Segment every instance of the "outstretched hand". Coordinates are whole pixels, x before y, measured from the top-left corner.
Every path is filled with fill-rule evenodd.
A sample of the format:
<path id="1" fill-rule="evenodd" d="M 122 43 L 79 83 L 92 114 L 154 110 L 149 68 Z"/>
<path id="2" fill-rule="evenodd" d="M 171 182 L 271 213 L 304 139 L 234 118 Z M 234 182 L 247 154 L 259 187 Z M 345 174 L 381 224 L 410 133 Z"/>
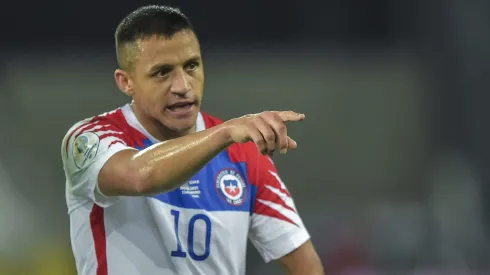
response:
<path id="1" fill-rule="evenodd" d="M 235 142 L 242 143 L 250 141 L 253 141 L 263 155 L 272 155 L 277 147 L 283 155 L 287 153 L 288 149 L 293 149 L 297 148 L 297 142 L 288 136 L 286 122 L 298 122 L 305 119 L 305 115 L 297 113 L 293 111 L 267 111 L 257 114 L 253 114 L 242 116 L 242 117 L 230 120 L 224 123 L 229 127 L 229 132 L 231 139 Z"/>

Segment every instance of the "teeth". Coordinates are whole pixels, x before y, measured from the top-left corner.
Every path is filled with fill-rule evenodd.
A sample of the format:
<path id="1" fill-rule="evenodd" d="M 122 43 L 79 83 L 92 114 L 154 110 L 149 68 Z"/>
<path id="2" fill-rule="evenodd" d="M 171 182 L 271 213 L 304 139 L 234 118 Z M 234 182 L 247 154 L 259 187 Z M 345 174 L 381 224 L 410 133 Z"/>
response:
<path id="1" fill-rule="evenodd" d="M 171 111 L 175 111 L 181 109 L 187 109 L 192 105 L 190 104 L 179 105 L 181 104 L 178 105 L 169 107 L 169 108 Z"/>
<path id="2" fill-rule="evenodd" d="M 174 108 L 185 107 L 191 104 L 189 103 L 184 103 L 180 104 L 176 104 L 172 106 Z"/>

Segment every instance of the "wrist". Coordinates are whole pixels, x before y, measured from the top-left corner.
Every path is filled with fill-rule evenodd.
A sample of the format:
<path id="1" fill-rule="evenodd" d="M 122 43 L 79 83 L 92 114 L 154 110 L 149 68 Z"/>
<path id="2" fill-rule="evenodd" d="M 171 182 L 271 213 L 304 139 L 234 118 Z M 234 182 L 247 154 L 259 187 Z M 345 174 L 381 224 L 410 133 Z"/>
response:
<path id="1" fill-rule="evenodd" d="M 231 129 L 232 127 L 225 122 L 217 126 L 217 133 L 222 141 L 223 144 L 225 148 L 235 143 L 232 137 L 231 133 Z"/>

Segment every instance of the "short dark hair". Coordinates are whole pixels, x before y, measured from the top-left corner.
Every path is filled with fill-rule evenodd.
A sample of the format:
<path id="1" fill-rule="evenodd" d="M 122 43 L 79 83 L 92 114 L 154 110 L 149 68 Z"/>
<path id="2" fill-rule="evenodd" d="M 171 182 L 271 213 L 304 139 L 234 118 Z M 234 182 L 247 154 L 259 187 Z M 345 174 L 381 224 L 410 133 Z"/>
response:
<path id="1" fill-rule="evenodd" d="M 128 44 L 133 43 L 140 39 L 144 39 L 152 37 L 154 35 L 158 35 L 170 38 L 176 33 L 181 31 L 188 30 L 195 32 L 191 23 L 185 14 L 182 13 L 180 9 L 168 6 L 156 5 L 150 5 L 148 6 L 141 7 L 132 12 L 123 19 L 118 26 L 115 33 L 116 46 L 116 50 L 118 62 L 121 67 L 127 67 L 128 63 L 123 56 L 122 52 L 124 47 Z"/>

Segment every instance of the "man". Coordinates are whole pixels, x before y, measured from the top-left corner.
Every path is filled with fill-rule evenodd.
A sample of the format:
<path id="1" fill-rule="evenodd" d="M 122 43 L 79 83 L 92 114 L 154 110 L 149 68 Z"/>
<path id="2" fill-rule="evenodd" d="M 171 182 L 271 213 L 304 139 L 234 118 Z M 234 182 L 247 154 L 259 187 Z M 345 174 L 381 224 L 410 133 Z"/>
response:
<path id="1" fill-rule="evenodd" d="M 62 155 L 66 178 L 66 193 L 70 219 L 72 246 L 79 275 L 128 274 L 244 274 L 247 236 L 267 262 L 278 258 L 289 274 L 323 274 L 322 266 L 291 198 L 269 157 L 277 147 L 283 153 L 298 146 L 288 135 L 284 122 L 304 120 L 304 115 L 293 112 L 265 112 L 222 122 L 200 111 L 203 91 L 204 75 L 199 42 L 188 19 L 178 9 L 162 6 L 148 6 L 136 10 L 121 21 L 116 31 L 116 47 L 120 69 L 115 70 L 115 80 L 122 91 L 133 98 L 132 103 L 118 109 L 77 123 L 68 132 L 63 141 Z"/>

